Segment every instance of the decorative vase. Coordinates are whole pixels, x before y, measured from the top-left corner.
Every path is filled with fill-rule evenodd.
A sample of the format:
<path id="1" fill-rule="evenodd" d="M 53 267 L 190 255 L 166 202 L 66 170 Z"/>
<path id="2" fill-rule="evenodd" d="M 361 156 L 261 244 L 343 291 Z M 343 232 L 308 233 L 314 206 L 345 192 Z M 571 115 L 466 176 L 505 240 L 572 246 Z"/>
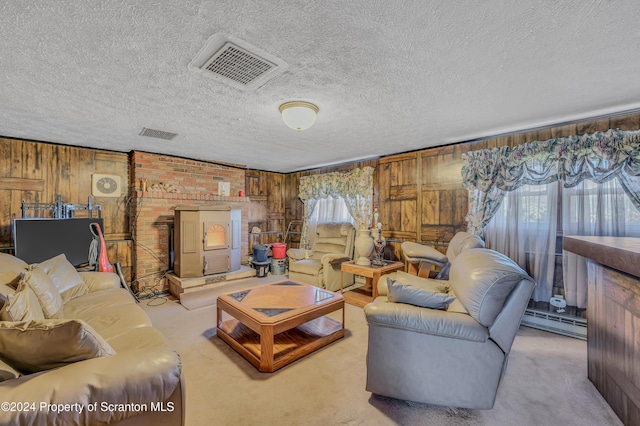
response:
<path id="1" fill-rule="evenodd" d="M 359 256 L 355 263 L 358 265 L 369 266 L 371 265 L 370 257 L 374 249 L 374 242 L 370 235 L 369 229 L 365 228 L 360 228 L 358 231 L 358 235 L 354 243 L 356 251 Z"/>

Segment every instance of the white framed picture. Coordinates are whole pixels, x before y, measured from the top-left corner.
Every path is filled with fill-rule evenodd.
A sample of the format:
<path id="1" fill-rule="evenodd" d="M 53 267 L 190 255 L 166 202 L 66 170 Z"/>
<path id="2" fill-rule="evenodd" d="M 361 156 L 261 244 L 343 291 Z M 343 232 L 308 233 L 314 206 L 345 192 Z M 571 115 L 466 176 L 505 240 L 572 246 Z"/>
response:
<path id="1" fill-rule="evenodd" d="M 229 196 L 230 194 L 230 182 L 218 182 L 218 195 L 223 196 Z"/>

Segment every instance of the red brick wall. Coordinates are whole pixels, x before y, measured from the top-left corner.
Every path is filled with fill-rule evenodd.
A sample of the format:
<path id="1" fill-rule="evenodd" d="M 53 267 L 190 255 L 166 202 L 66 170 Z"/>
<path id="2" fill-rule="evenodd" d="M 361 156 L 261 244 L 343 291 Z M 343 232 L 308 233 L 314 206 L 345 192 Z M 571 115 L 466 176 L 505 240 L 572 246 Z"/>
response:
<path id="1" fill-rule="evenodd" d="M 135 151 L 132 155 L 132 182 L 131 187 L 136 189 L 131 200 L 132 206 L 131 228 L 134 241 L 135 282 L 143 292 L 152 288 L 160 291 L 168 288 L 164 274 L 169 266 L 169 225 L 174 223 L 174 207 L 184 205 L 229 205 L 232 209 L 242 209 L 242 260 L 245 264 L 248 252 L 248 224 L 249 202 L 247 198 L 238 196 L 239 191 L 245 189 L 245 169 L 168 156 Z M 218 185 L 220 181 L 230 182 L 230 197 L 218 196 Z M 142 191 L 143 181 L 146 185 L 146 191 Z"/>

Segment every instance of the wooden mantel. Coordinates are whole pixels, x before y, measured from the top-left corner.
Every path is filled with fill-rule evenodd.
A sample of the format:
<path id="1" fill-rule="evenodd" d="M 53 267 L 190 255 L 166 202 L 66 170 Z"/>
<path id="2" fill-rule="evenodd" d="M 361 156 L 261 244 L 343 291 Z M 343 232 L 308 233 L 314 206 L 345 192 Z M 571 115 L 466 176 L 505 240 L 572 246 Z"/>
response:
<path id="1" fill-rule="evenodd" d="M 640 266 L 640 238 L 620 237 L 610 237 L 566 236 L 563 245 L 564 249 L 587 258 L 588 262 L 588 303 L 587 310 L 588 332 L 588 377 L 610 405 L 625 425 L 640 425 L 640 337 Z"/>

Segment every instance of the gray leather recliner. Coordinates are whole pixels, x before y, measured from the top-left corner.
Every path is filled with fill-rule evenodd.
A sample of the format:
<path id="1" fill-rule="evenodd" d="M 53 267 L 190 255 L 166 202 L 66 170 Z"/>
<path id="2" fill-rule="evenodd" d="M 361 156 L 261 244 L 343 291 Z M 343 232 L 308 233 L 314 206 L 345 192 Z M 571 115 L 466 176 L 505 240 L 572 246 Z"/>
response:
<path id="1" fill-rule="evenodd" d="M 451 266 L 449 281 L 439 281 L 415 277 L 427 284 L 449 285 L 448 293 L 457 297 L 446 310 L 430 309 L 409 304 L 388 302 L 386 277 L 395 278 L 393 274 L 382 277 L 379 282 L 380 297 L 363 308 L 369 327 L 366 389 L 375 394 L 406 400 L 445 406 L 478 409 L 489 409 L 493 407 L 498 387 L 506 369 L 509 352 L 535 284 L 534 280 L 508 257 L 490 249 L 468 249 L 459 254 Z"/>
<path id="2" fill-rule="evenodd" d="M 462 251 L 472 248 L 484 248 L 485 244 L 481 237 L 465 232 L 458 232 L 453 237 L 447 246 L 446 255 L 442 253 L 433 247 L 413 242 L 403 242 L 401 246 L 404 257 L 408 264 L 408 271 L 416 275 L 428 278 L 432 275 L 437 279 L 448 280 L 450 265 Z M 437 272 L 431 270 L 432 265 L 441 269 Z"/>

